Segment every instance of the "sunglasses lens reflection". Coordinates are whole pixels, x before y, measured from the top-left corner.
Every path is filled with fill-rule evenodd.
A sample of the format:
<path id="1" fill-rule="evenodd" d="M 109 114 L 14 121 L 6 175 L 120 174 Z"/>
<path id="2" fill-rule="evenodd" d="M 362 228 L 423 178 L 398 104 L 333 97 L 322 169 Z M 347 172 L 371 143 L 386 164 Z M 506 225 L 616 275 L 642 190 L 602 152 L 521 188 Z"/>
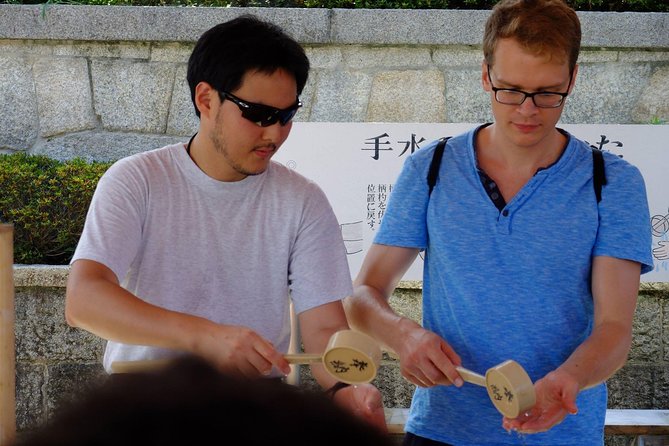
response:
<path id="1" fill-rule="evenodd" d="M 242 111 L 242 116 L 247 119 L 263 127 L 266 127 L 274 124 L 278 121 L 282 125 L 286 125 L 295 115 L 298 109 L 298 106 L 284 110 L 280 110 L 272 108 L 249 104 L 249 108 Z"/>

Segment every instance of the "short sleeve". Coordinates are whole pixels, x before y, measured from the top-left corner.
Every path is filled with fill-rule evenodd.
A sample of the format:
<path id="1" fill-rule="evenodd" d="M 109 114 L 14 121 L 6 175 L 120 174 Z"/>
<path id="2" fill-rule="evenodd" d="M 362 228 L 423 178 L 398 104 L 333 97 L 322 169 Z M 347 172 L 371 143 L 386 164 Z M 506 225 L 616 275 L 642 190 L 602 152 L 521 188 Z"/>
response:
<path id="1" fill-rule="evenodd" d="M 607 154 L 606 173 L 607 182 L 602 189 L 602 198 L 599 204 L 599 227 L 593 254 L 595 256 L 607 256 L 634 261 L 640 263 L 642 274 L 651 271 L 653 267 L 652 252 L 652 237 L 648 204 L 644 179 L 636 167 L 612 154 Z"/>

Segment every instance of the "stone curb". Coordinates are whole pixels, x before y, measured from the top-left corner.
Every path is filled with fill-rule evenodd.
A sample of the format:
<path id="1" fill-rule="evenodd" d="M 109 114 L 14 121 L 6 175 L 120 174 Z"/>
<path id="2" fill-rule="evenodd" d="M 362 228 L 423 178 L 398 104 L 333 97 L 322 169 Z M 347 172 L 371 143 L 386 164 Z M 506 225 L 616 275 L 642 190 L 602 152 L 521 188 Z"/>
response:
<path id="1" fill-rule="evenodd" d="M 194 42 L 202 32 L 214 25 L 245 13 L 251 13 L 278 24 L 303 44 L 378 44 L 479 45 L 484 22 L 490 12 L 486 10 L 428 10 L 285 8 L 245 8 L 102 6 L 64 5 L 23 5 L 1 4 L 0 9 L 0 39 L 10 39 L 108 41 Z M 637 48 L 660 49 L 669 47 L 669 13 L 643 13 L 579 12 L 583 29 L 583 47 L 610 48 Z"/>

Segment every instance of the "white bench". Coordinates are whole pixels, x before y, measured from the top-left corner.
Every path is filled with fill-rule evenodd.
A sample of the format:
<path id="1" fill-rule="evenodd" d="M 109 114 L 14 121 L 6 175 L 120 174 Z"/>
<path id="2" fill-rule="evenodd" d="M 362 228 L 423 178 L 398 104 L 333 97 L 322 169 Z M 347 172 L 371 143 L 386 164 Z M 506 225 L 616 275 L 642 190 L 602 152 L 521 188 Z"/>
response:
<path id="1" fill-rule="evenodd" d="M 643 437 L 652 436 L 669 435 L 669 410 L 646 410 L 624 409 L 608 409 L 606 413 L 605 424 L 605 435 L 620 435 L 635 436 L 639 438 L 636 445 L 643 446 Z M 391 435 L 404 435 L 404 426 L 408 416 L 409 408 L 386 408 L 385 411 L 387 425 Z M 661 444 L 669 445 L 669 442 Z"/>

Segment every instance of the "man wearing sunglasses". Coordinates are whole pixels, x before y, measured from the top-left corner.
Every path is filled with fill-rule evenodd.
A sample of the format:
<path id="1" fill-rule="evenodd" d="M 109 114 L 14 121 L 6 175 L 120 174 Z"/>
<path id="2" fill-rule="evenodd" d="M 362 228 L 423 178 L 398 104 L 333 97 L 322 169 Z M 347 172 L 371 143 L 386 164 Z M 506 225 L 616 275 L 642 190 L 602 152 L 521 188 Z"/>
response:
<path id="1" fill-rule="evenodd" d="M 271 159 L 289 135 L 293 119 L 301 105 L 299 98 L 307 80 L 309 63 L 302 47 L 278 27 L 246 15 L 208 29 L 197 42 L 189 60 L 187 75 L 195 110 L 200 119 L 199 130 L 190 141 L 131 156 L 114 164 L 100 180 L 73 260 L 66 293 L 66 316 L 69 323 L 109 340 L 104 354 L 104 368 L 111 373 L 113 362 L 161 359 L 189 353 L 201 356 L 224 371 L 242 375 L 279 377 L 291 371 L 285 356 L 290 340 L 290 300 L 297 314 L 305 351 L 322 354 L 332 334 L 348 327 L 341 299 L 351 293 L 351 279 L 339 225 L 326 197 L 317 185 Z M 342 387 L 319 364 L 312 367 L 316 380 L 341 404 L 383 430 L 385 423 L 380 392 L 370 384 Z"/>
<path id="2" fill-rule="evenodd" d="M 344 301 L 351 324 L 375 337 L 399 355 L 402 375 L 417 386 L 406 428 L 405 445 L 589 445 L 602 445 L 607 392 L 603 382 L 624 364 L 629 350 L 640 274 L 652 269 L 651 236 L 644 183 L 638 169 L 611 153 L 602 154 L 606 179 L 599 198 L 593 179 L 595 156 L 587 143 L 556 127 L 568 97 L 575 85 L 581 33 L 578 15 L 561 0 L 501 0 L 493 9 L 485 26 L 481 83 L 490 98 L 494 121 L 447 140 L 434 188 L 430 191 L 427 179 L 438 143 L 419 150 L 409 158 L 395 184 L 381 226 L 354 283 L 354 294 Z M 501 418 L 484 387 L 465 384 L 454 366 L 459 365 L 483 373 L 511 358 L 521 364 L 532 379 L 537 397 L 535 406 L 515 419 Z M 421 325 L 394 312 L 387 300 L 400 279 L 423 248 L 425 252 L 423 291 L 423 320 Z M 492 389 L 492 398 L 514 399 L 513 387 Z M 506 430 L 516 430 L 526 435 L 510 435 Z"/>

